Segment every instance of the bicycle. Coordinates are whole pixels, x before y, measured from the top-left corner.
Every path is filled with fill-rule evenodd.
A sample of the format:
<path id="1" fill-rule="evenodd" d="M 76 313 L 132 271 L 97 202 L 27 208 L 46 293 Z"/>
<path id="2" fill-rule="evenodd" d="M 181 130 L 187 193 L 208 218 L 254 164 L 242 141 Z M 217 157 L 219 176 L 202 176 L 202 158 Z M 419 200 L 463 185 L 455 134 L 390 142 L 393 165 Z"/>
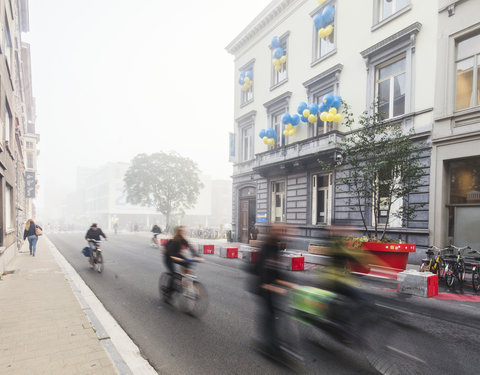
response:
<path id="1" fill-rule="evenodd" d="M 420 272 L 424 272 L 428 271 L 434 274 L 438 274 L 439 279 L 440 278 L 444 277 L 445 273 L 445 263 L 442 254 L 450 249 L 449 247 L 441 249 L 433 245 L 428 247 L 426 254 L 427 254 L 428 258 L 422 259 L 422 263 L 419 269 Z M 434 249 L 437 252 L 435 257 Z"/>
<path id="2" fill-rule="evenodd" d="M 101 241 L 93 240 L 94 239 L 90 240 L 95 245 L 95 249 L 91 249 L 91 258 L 93 262 L 92 268 L 98 272 L 99 273 L 103 272 L 104 266 L 104 262 L 102 250 L 100 249 L 100 245 Z"/>
<path id="3" fill-rule="evenodd" d="M 193 268 L 191 268 L 191 273 L 181 272 L 182 273 L 174 272 L 173 275 L 169 272 L 163 272 L 160 277 L 159 282 L 159 288 L 160 294 L 165 302 L 172 301 L 172 305 L 178 305 L 181 311 L 196 317 L 200 317 L 206 312 L 208 305 L 208 294 L 203 284 L 198 281 L 196 275 L 193 274 Z M 170 297 L 168 297 L 168 288 L 170 280 L 173 276 L 173 287 L 170 293 Z M 184 259 L 173 257 L 171 258 L 176 262 L 184 262 Z M 187 260 L 191 263 L 198 263 L 198 260 Z"/>
<path id="4" fill-rule="evenodd" d="M 463 284 L 465 277 L 465 263 L 461 253 L 465 250 L 469 250 L 472 249 L 468 246 L 462 247 L 457 247 L 453 245 L 448 246 L 457 253 L 452 257 L 444 259 L 446 263 L 445 268 L 445 280 L 448 287 L 451 288 L 457 279 L 460 288 L 463 288 Z"/>
<path id="5" fill-rule="evenodd" d="M 471 273 L 471 279 L 472 287 L 476 293 L 477 292 L 480 291 L 480 251 L 474 250 L 467 253 L 469 254 L 464 257 L 465 269 L 465 273 Z"/>

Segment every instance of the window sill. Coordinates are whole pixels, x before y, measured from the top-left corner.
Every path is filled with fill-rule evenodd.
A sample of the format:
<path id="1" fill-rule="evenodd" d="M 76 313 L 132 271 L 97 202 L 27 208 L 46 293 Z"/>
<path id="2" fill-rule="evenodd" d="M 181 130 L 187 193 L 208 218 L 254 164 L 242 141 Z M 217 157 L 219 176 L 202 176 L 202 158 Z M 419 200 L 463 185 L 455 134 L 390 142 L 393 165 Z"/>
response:
<path id="1" fill-rule="evenodd" d="M 412 9 L 412 5 L 411 4 L 407 6 L 388 17 L 380 21 L 371 27 L 371 32 L 373 32 L 380 28 L 386 24 L 390 23 L 390 22 L 404 14 Z"/>
<path id="2" fill-rule="evenodd" d="M 311 62 L 311 67 L 313 67 L 325 60 L 327 59 L 331 56 L 335 54 L 336 54 L 337 50 L 336 47 L 335 49 L 315 60 Z"/>
<path id="3" fill-rule="evenodd" d="M 480 116 L 480 106 L 476 106 L 456 111 L 455 110 L 452 114 L 435 118 L 436 121 L 440 121 L 445 120 L 459 118 L 464 116 L 467 117 L 474 117 L 471 115 L 476 115 Z"/>
<path id="4" fill-rule="evenodd" d="M 253 99 L 251 100 L 250 100 L 241 104 L 240 107 L 241 108 L 243 108 L 248 105 L 254 101 L 254 99 Z"/>
<path id="5" fill-rule="evenodd" d="M 277 88 L 281 86 L 287 82 L 288 82 L 288 78 L 285 79 L 275 84 L 270 87 L 270 91 L 272 91 Z"/>

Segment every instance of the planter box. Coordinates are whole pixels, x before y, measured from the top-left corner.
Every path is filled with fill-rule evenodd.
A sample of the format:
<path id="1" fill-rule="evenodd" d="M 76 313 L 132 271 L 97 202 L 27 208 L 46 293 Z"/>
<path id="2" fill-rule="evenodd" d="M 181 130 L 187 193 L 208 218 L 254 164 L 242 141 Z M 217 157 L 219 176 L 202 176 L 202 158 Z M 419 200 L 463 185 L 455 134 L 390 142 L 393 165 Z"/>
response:
<path id="1" fill-rule="evenodd" d="M 250 240 L 249 242 L 249 246 L 254 247 L 260 248 L 261 247 L 263 242 L 258 240 Z"/>
<path id="2" fill-rule="evenodd" d="M 311 244 L 308 248 L 308 253 L 318 255 L 328 255 L 329 253 L 329 248 L 324 246 L 312 245 Z"/>
<path id="3" fill-rule="evenodd" d="M 209 254 L 211 255 L 215 253 L 215 246 L 213 245 L 203 245 L 203 254 Z"/>
<path id="4" fill-rule="evenodd" d="M 220 256 L 223 258 L 238 258 L 238 248 L 234 248 L 232 247 L 226 248 L 222 247 L 220 250 Z"/>
<path id="5" fill-rule="evenodd" d="M 248 263 L 254 263 L 258 260 L 259 249 L 257 248 L 246 246 L 240 246 L 239 251 L 239 257 L 244 261 Z"/>
<path id="6" fill-rule="evenodd" d="M 289 255 L 282 255 L 281 257 L 286 269 L 288 270 L 295 271 L 303 271 L 304 269 L 305 261 L 305 257 L 303 256 L 299 256 L 293 255 L 287 254 Z"/>
<path id="7" fill-rule="evenodd" d="M 422 272 L 411 270 L 405 271 L 399 273 L 397 278 L 398 282 L 398 291 L 401 293 L 419 296 L 424 297 L 432 297 L 438 295 L 438 275 L 427 272 Z"/>

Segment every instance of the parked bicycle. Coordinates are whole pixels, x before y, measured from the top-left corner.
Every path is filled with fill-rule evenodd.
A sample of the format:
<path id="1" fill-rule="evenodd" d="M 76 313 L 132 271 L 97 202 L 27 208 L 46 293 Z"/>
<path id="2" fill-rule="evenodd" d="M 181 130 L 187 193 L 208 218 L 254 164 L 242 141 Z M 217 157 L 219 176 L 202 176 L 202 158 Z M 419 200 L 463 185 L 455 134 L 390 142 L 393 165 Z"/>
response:
<path id="1" fill-rule="evenodd" d="M 467 250 L 471 250 L 470 246 L 461 247 L 457 247 L 453 245 L 449 245 L 449 248 L 453 250 L 454 254 L 445 257 L 445 280 L 448 287 L 451 288 L 457 279 L 460 288 L 463 288 L 463 285 L 465 277 L 465 263 L 463 258 L 462 253 Z"/>
<path id="2" fill-rule="evenodd" d="M 173 306 L 178 306 L 180 310 L 191 315 L 198 317 L 202 316 L 206 311 L 208 306 L 208 294 L 203 284 L 198 281 L 196 276 L 193 272 L 193 266 L 190 270 L 190 273 L 183 272 L 184 270 L 180 273 L 176 272 L 172 274 L 169 272 L 163 272 L 160 277 L 159 284 L 160 295 L 161 295 L 164 301 L 171 301 Z M 168 297 L 168 286 L 172 277 L 174 278 L 172 290 L 170 292 L 170 297 Z M 173 261 L 180 262 L 184 261 L 183 259 L 172 257 Z M 190 260 L 191 263 L 196 263 L 199 261 L 194 260 Z"/>
<path id="3" fill-rule="evenodd" d="M 442 249 L 437 247 L 433 245 L 428 247 L 426 254 L 427 254 L 428 258 L 422 259 L 422 263 L 419 270 L 420 272 L 424 272 L 428 271 L 432 273 L 437 274 L 439 278 L 443 278 L 445 275 L 445 262 L 442 256 L 451 249 L 448 247 Z"/>
<path id="4" fill-rule="evenodd" d="M 480 252 L 476 250 L 472 250 L 467 253 L 464 258 L 465 272 L 466 275 L 471 275 L 471 280 L 472 286 L 475 292 L 480 291 Z"/>

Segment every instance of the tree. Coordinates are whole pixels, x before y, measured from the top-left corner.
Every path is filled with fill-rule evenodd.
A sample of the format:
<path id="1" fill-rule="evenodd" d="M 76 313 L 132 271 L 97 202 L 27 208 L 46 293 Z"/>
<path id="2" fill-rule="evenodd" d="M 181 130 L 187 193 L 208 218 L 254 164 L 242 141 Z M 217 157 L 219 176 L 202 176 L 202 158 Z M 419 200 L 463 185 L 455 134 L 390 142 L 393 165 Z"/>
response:
<path id="1" fill-rule="evenodd" d="M 349 204 L 352 210 L 359 212 L 367 237 L 383 241 L 392 218 L 397 218 L 403 221 L 408 221 L 415 217 L 417 208 L 423 207 L 425 203 L 413 203 L 408 200 L 410 194 L 415 192 L 421 185 L 421 179 L 424 174 L 424 167 L 420 161 L 422 145 L 413 141 L 414 130 L 404 131 L 401 124 L 384 120 L 383 115 L 375 110 L 370 113 L 366 111 L 360 116 L 358 121 L 359 127 L 354 126 L 355 121 L 348 105 L 344 103 L 344 123 L 350 131 L 340 143 L 344 164 L 333 167 L 337 170 L 337 182 L 346 187 L 350 193 Z M 373 218 L 373 225 L 369 225 L 370 216 L 366 210 L 371 210 Z M 380 222 L 380 213 L 383 213 L 384 222 Z"/>
<path id="2" fill-rule="evenodd" d="M 149 154 L 139 154 L 132 161 L 130 166 L 125 175 L 124 179 L 127 196 L 127 202 L 149 207 L 154 207 L 160 212 L 165 215 L 167 225 L 170 225 L 170 219 L 172 215 L 183 215 L 185 209 L 191 208 L 196 204 L 200 190 L 203 186 L 199 178 L 199 171 L 197 165 L 191 159 L 183 157 L 175 152 L 166 153 L 164 152 Z"/>

